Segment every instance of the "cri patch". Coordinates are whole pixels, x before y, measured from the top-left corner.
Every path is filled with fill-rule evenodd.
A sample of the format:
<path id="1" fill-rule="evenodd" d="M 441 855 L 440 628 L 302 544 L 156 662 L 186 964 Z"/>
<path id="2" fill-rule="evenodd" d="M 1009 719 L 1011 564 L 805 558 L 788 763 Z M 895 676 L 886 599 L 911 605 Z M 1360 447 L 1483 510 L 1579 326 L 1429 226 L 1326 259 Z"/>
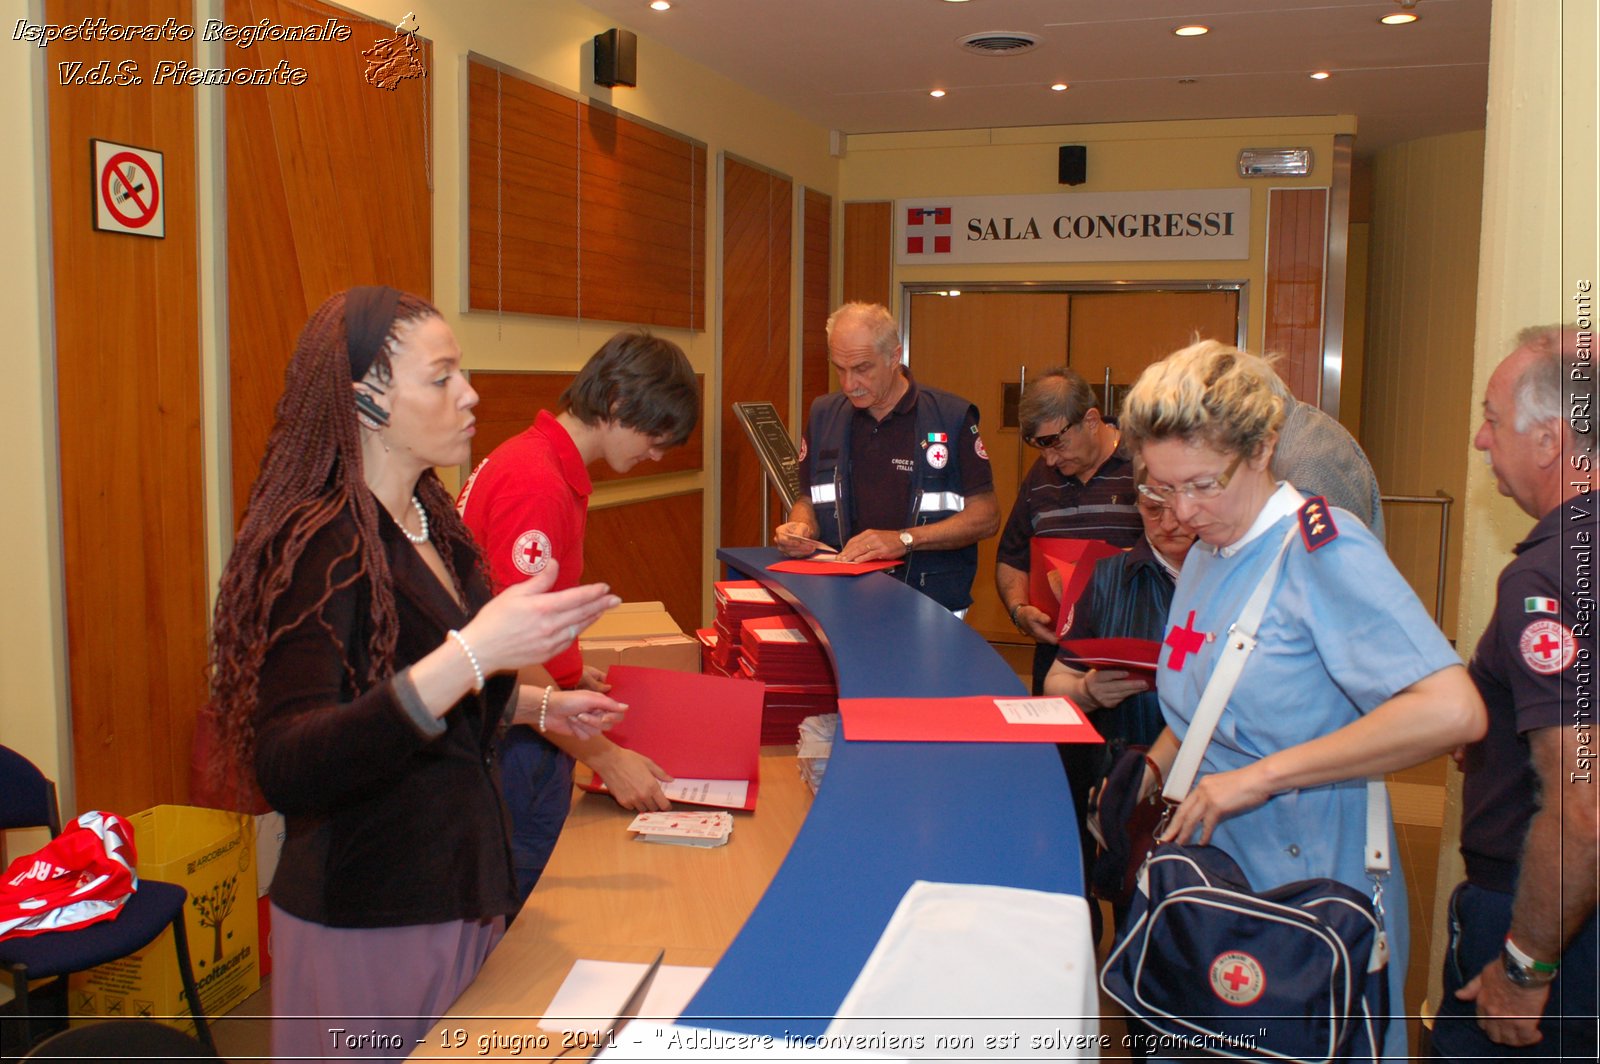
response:
<path id="1" fill-rule="evenodd" d="M 511 553 L 514 566 L 525 575 L 532 576 L 542 571 L 547 565 L 552 555 L 552 545 L 550 539 L 540 530 L 528 530 L 517 537 L 512 547 Z"/>
<path id="2" fill-rule="evenodd" d="M 981 459 L 987 461 L 989 458 L 981 436 L 978 436 L 975 442 L 975 453 Z"/>
<path id="3" fill-rule="evenodd" d="M 935 469 L 942 469 L 947 465 L 949 457 L 948 446 L 943 443 L 933 443 L 928 446 L 926 452 L 926 459 L 929 466 Z"/>
<path id="4" fill-rule="evenodd" d="M 1241 951 L 1234 950 L 1222 953 L 1211 963 L 1209 975 L 1210 985 L 1216 996 L 1228 1004 L 1236 1006 L 1247 1006 L 1259 999 L 1265 990 L 1265 975 L 1260 965 L 1253 957 Z"/>
<path id="5" fill-rule="evenodd" d="M 1572 632 L 1559 622 L 1550 620 L 1538 620 L 1530 623 L 1524 628 L 1519 640 L 1519 648 L 1525 662 L 1534 672 L 1544 675 L 1553 675 L 1566 669 L 1573 661 L 1576 655 L 1576 643 Z"/>

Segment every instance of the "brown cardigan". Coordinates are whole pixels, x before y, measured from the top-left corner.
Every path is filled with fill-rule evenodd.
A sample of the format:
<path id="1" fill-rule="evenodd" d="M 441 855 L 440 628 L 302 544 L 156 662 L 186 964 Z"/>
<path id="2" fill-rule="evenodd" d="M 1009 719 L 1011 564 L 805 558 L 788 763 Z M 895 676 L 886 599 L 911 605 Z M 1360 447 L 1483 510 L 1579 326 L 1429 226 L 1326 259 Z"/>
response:
<path id="1" fill-rule="evenodd" d="M 511 675 L 492 678 L 481 696 L 469 693 L 447 713 L 443 735 L 425 736 L 400 706 L 392 678 L 363 691 L 356 680 L 365 675 L 370 619 L 370 583 L 356 578 L 356 524 L 345 513 L 314 536 L 297 564 L 294 581 L 273 609 L 272 629 L 298 617 L 317 597 L 331 568 L 335 590 L 319 611 L 301 619 L 268 649 L 260 677 L 256 769 L 262 793 L 287 818 L 287 836 L 270 892 L 275 905 L 302 919 L 336 927 L 391 927 L 511 914 L 516 908 L 509 839 L 491 748 L 501 714 L 515 686 Z M 462 627 L 490 596 L 472 549 L 457 549 L 453 561 L 466 586 L 469 609 L 464 613 L 380 505 L 380 533 L 393 578 L 398 624 L 395 670 L 414 663 L 445 641 L 448 629 Z"/>

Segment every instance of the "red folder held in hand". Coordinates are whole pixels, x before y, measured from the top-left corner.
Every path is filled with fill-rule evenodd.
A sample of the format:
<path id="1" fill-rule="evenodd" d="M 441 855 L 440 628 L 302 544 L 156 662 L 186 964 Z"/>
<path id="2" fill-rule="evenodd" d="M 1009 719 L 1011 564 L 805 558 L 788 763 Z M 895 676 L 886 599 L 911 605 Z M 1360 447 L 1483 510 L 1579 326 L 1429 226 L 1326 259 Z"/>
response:
<path id="1" fill-rule="evenodd" d="M 1119 553 L 1120 549 L 1100 540 L 1036 537 L 1031 540 L 1029 584 L 1029 603 L 1056 619 L 1057 631 L 1061 630 L 1059 621 L 1082 594 L 1098 561 Z M 1052 573 L 1060 573 L 1061 591 L 1058 596 L 1052 588 L 1050 578 Z"/>
<path id="2" fill-rule="evenodd" d="M 1130 678 L 1144 679 L 1154 689 L 1161 644 L 1153 640 L 1122 637 L 1084 639 L 1063 641 L 1058 659 L 1077 669 L 1115 669 L 1128 671 Z"/>
<path id="3" fill-rule="evenodd" d="M 675 778 L 749 781 L 745 809 L 755 808 L 759 781 L 759 745 L 765 684 L 755 681 L 617 664 L 607 671 L 611 697 L 629 706 L 624 718 L 607 733 L 617 744 L 649 757 Z M 604 784 L 597 772 L 585 790 L 600 790 Z"/>

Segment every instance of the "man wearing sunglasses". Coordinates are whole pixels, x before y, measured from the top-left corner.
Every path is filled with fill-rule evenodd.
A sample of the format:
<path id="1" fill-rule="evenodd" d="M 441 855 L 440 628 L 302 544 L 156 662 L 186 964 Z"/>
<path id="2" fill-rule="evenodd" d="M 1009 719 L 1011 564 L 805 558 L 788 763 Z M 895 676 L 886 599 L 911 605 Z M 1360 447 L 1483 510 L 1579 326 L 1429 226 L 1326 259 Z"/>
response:
<path id="1" fill-rule="evenodd" d="M 1102 417 L 1093 392 L 1081 376 L 1066 367 L 1048 370 L 1027 387 L 1017 409 L 1024 442 L 1042 452 L 1023 482 L 999 542 L 995 579 L 1000 598 L 1017 629 L 1037 642 L 1033 668 L 1033 693 L 1040 693 L 1058 642 L 1054 617 L 1028 602 L 1032 538 L 1049 537 L 1100 540 L 1120 548 L 1132 547 L 1144 534 L 1131 462 L 1121 448 L 1117 427 Z"/>
<path id="2" fill-rule="evenodd" d="M 885 306 L 851 302 L 836 310 L 827 323 L 829 357 L 842 390 L 818 398 L 812 405 L 799 458 L 801 483 L 810 492 L 796 501 L 785 523 L 775 529 L 775 544 L 788 556 L 807 556 L 819 540 L 837 548 L 843 561 L 907 560 L 892 572 L 951 611 L 963 614 L 971 602 L 971 585 L 977 569 L 977 542 L 996 533 L 1000 521 L 988 457 L 978 432 L 978 409 L 969 400 L 917 383 L 902 363 L 898 328 Z"/>

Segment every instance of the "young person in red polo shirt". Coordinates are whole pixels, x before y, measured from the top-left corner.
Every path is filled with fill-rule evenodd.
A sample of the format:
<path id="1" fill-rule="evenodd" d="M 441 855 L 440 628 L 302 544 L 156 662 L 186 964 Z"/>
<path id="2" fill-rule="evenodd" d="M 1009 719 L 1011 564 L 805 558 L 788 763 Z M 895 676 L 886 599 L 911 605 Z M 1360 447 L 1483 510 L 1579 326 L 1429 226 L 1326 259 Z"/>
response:
<path id="1" fill-rule="evenodd" d="M 615 471 L 624 473 L 643 460 L 658 461 L 667 449 L 685 443 L 698 420 L 699 392 L 692 367 L 676 343 L 644 333 L 626 332 L 615 335 L 595 353 L 559 398 L 559 413 L 540 412 L 530 428 L 500 445 L 476 468 L 462 490 L 456 506 L 488 561 L 496 591 L 529 578 L 553 563 L 559 568 L 554 590 L 576 585 L 583 574 L 583 543 L 591 484 L 587 467 L 602 460 Z M 502 739 L 499 751 L 503 790 L 513 823 L 513 856 L 518 888 L 524 900 L 537 883 L 569 810 L 573 761 L 581 760 L 602 775 L 612 796 L 625 808 L 660 811 L 671 807 L 659 784 L 672 778 L 648 758 L 619 746 L 601 735 L 583 741 L 514 725 Z M 585 666 L 577 640 L 542 666 L 522 671 L 522 683 L 607 691 L 601 671 Z"/>

